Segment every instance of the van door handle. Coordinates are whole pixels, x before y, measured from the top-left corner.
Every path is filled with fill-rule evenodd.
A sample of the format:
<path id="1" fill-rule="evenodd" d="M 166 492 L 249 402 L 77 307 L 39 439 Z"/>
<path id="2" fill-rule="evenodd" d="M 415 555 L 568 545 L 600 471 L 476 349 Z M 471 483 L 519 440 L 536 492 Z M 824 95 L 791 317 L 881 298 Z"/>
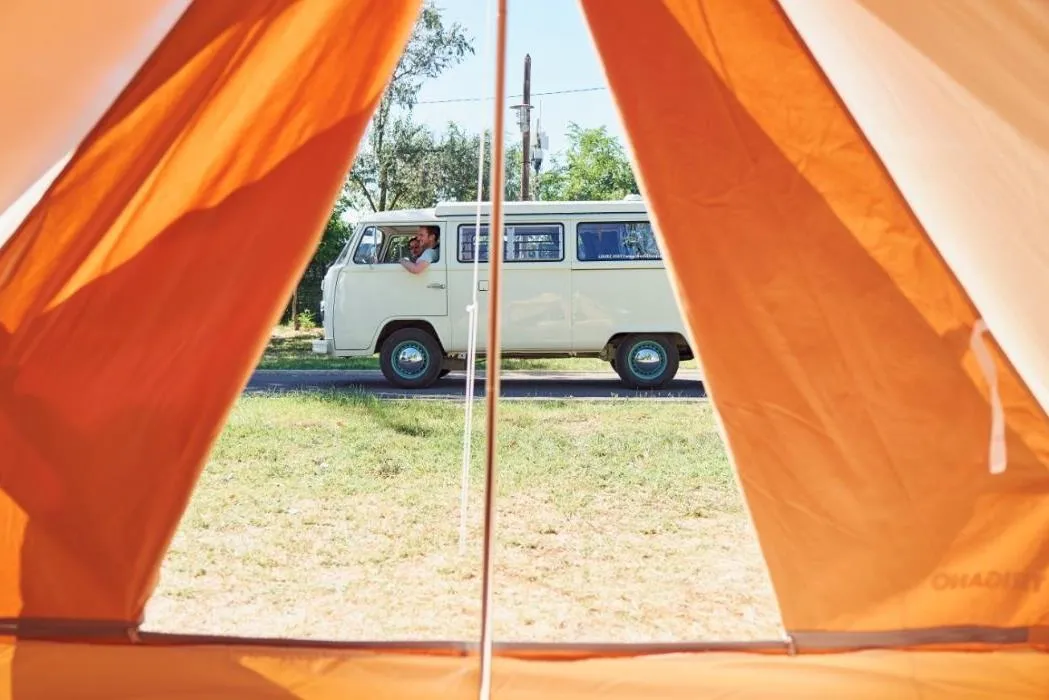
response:
<path id="1" fill-rule="evenodd" d="M 478 281 L 478 291 L 488 291 L 488 281 L 486 280 L 480 280 L 482 281 Z"/>
<path id="2" fill-rule="evenodd" d="M 427 285 L 428 288 L 435 289 L 442 289 L 446 288 L 444 283 L 436 282 L 432 282 Z"/>

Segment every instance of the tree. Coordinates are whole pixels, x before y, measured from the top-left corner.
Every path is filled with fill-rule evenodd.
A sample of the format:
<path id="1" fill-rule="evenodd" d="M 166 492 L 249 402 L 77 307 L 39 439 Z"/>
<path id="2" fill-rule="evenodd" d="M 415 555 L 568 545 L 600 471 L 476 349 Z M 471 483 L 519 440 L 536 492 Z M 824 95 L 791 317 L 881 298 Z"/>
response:
<path id="1" fill-rule="evenodd" d="M 522 187 L 521 176 L 521 169 L 522 147 L 520 141 L 513 142 L 508 139 L 504 149 L 504 197 L 510 201 L 515 201 L 520 199 Z M 490 202 L 491 195 L 489 191 L 491 167 L 491 140 L 489 134 L 488 143 L 488 148 L 485 153 L 484 178 L 484 199 Z"/>
<path id="2" fill-rule="evenodd" d="M 398 207 L 423 206 L 435 196 L 432 173 L 429 167 L 433 162 L 431 157 L 436 148 L 430 131 L 414 122 L 411 113 L 423 82 L 436 77 L 474 51 L 472 43 L 459 23 L 444 26 L 440 10 L 429 0 L 423 9 L 373 118 L 350 176 L 350 195 L 374 211 L 382 211 Z"/>
<path id="3" fill-rule="evenodd" d="M 299 329 L 300 314 L 306 314 L 312 321 L 320 318 L 321 284 L 328 269 L 342 251 L 352 232 L 351 227 L 343 218 L 350 207 L 350 200 L 344 188 L 335 203 L 315 253 L 299 281 L 281 319 L 282 323 L 291 322 Z"/>
<path id="4" fill-rule="evenodd" d="M 437 150 L 432 134 L 426 127 L 415 122 L 409 112 L 385 125 L 373 122 L 368 144 L 361 152 L 351 171 L 349 193 L 359 195 L 356 199 L 373 211 L 383 211 L 399 208 L 428 206 L 434 196 L 435 188 L 432 175 L 433 157 Z"/>
<path id="5" fill-rule="evenodd" d="M 452 201 L 465 201 L 474 198 L 476 189 L 479 136 L 466 133 L 458 124 L 450 122 L 440 142 L 440 151 L 436 155 L 437 169 L 437 198 Z"/>
<path id="6" fill-rule="evenodd" d="M 477 196 L 477 164 L 482 135 L 478 134 L 468 134 L 457 124 L 449 123 L 447 130 L 441 139 L 431 168 L 435 175 L 435 201 L 475 201 Z M 517 144 L 506 149 L 504 172 L 504 196 L 508 199 L 518 199 L 521 189 L 520 163 L 521 145 Z M 482 199 L 490 202 L 491 148 L 491 135 L 487 130 L 484 134 L 485 144 L 482 178 Z"/>
<path id="7" fill-rule="evenodd" d="M 638 194 L 639 190 L 630 161 L 619 139 L 609 134 L 606 127 L 584 128 L 575 123 L 570 123 L 568 129 L 569 146 L 563 158 L 555 157 L 549 170 L 538 178 L 537 191 L 542 200 L 610 200 L 621 199 L 630 194 Z"/>
<path id="8" fill-rule="evenodd" d="M 349 239 L 352 232 L 350 225 L 343 218 L 350 207 L 349 199 L 343 191 L 337 200 L 324 231 L 313 261 L 307 269 L 307 277 L 311 274 L 316 278 L 318 286 L 328 267 L 338 256 Z"/>
<path id="9" fill-rule="evenodd" d="M 410 206 L 427 206 L 435 196 L 430 167 L 436 149 L 431 132 L 413 121 L 411 112 L 423 82 L 436 77 L 473 51 L 472 43 L 459 23 L 446 27 L 433 0 L 428 0 L 422 9 L 412 34 L 385 90 L 364 138 L 357 158 L 331 214 L 318 249 L 299 284 L 284 317 L 295 316 L 299 307 L 317 314 L 319 310 L 319 285 L 327 268 L 338 255 L 350 232 L 342 217 L 349 208 L 368 206 L 374 211 Z"/>

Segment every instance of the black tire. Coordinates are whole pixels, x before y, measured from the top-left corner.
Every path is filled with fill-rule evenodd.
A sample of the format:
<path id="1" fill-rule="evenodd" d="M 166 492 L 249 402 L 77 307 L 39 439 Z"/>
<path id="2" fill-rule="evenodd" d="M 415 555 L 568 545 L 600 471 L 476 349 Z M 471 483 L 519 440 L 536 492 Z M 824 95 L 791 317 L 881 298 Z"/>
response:
<path id="1" fill-rule="evenodd" d="M 624 384 L 630 389 L 657 389 L 665 387 L 675 376 L 678 370 L 680 358 L 676 345 L 661 335 L 633 335 L 622 339 L 617 347 L 613 366 Z M 643 353 L 640 358 L 637 353 Z"/>
<path id="2" fill-rule="evenodd" d="M 443 369 L 439 372 L 438 378 L 443 378 L 448 375 L 448 374 L 452 371 L 448 369 Z"/>
<path id="3" fill-rule="evenodd" d="M 405 389 L 419 389 L 428 387 L 437 380 L 442 369 L 443 353 L 439 344 L 432 334 L 427 331 L 416 328 L 405 328 L 394 332 L 384 341 L 380 349 L 380 368 L 387 381 L 397 387 Z M 404 357 L 407 352 L 411 357 Z"/>

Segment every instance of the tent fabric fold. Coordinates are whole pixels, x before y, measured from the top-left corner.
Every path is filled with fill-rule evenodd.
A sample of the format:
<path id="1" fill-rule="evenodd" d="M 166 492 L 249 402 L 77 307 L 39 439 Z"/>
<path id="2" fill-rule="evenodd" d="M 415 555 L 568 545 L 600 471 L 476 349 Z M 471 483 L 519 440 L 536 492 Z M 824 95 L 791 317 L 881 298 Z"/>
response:
<path id="1" fill-rule="evenodd" d="M 1039 534 L 1049 526 L 1049 419 L 995 343 L 990 346 L 1002 404 L 1008 469 L 992 475 L 989 462 L 993 408 L 989 384 L 970 345 L 972 330 L 981 318 L 791 22 L 775 0 L 665 0 L 638 14 L 631 2 L 582 1 L 629 137 L 642 188 L 652 208 L 680 304 L 686 314 L 768 566 L 787 631 L 883 631 L 943 626 L 1036 627 L 1049 623 L 1048 543 Z M 620 48 L 627 42 L 643 51 L 644 62 Z"/>
<path id="2" fill-rule="evenodd" d="M 0 617 L 119 620 L 137 621 L 206 455 L 315 246 L 360 139 L 411 30 L 418 1 L 268 0 L 249 3 L 193 2 L 92 131 L 54 183 L 0 252 L 0 441 L 5 447 L 0 479 Z"/>

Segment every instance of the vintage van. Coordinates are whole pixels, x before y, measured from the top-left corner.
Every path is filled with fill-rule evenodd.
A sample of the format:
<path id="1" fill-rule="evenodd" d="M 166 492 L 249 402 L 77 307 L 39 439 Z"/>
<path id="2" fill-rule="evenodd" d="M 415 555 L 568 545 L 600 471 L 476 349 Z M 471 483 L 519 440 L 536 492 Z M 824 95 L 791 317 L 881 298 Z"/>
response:
<path id="1" fill-rule="evenodd" d="M 676 375 L 680 362 L 694 358 L 686 328 L 674 296 L 643 200 L 583 202 L 506 202 L 504 209 L 504 249 L 501 344 L 503 357 L 597 357 L 609 362 L 628 388 L 662 388 Z M 322 317 L 324 337 L 314 343 L 313 352 L 337 357 L 379 355 L 381 369 L 388 382 L 402 388 L 425 388 L 451 371 L 465 368 L 470 331 L 469 310 L 473 297 L 477 203 L 442 203 L 431 209 L 387 211 L 365 216 L 322 282 Z M 489 274 L 487 244 L 490 204 L 483 203 L 479 247 L 477 355 L 484 357 L 487 336 Z M 407 255 L 409 240 L 422 225 L 437 226 L 440 232 L 436 261 L 421 274 L 411 274 L 398 261 Z"/>

